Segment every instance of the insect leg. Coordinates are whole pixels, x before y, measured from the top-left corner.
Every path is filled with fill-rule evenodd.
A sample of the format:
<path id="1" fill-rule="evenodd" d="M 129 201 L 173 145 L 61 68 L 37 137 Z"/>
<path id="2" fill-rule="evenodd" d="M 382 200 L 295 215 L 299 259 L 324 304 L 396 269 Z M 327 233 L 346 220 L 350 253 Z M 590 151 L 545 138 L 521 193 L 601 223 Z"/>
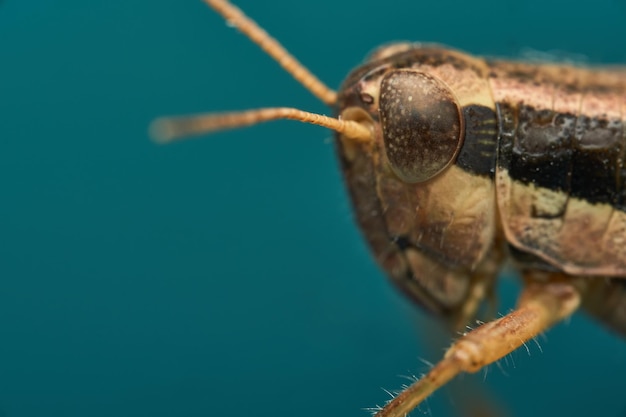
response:
<path id="1" fill-rule="evenodd" d="M 461 378 L 452 380 L 446 387 L 447 395 L 452 414 L 467 417 L 513 417 L 507 407 L 496 399 L 483 383 L 484 375 L 474 375 L 470 378 Z M 424 317 L 418 321 L 416 331 L 429 337 L 420 338 L 420 344 L 424 344 L 426 351 L 425 356 L 430 357 L 440 355 L 442 346 L 450 341 L 450 330 L 442 327 L 440 322 L 434 320 L 430 317 Z M 434 365 L 424 361 L 431 367 Z"/>
<path id="2" fill-rule="evenodd" d="M 466 334 L 449 348 L 442 360 L 438 363 L 421 379 L 413 384 L 387 404 L 376 416 L 381 417 L 403 417 L 416 407 L 427 397 L 461 372 L 476 372 L 485 366 L 502 358 L 556 323 L 571 315 L 580 305 L 581 291 L 571 278 L 567 278 L 560 274 L 555 274 L 545 279 L 538 279 L 530 275 L 526 277 L 525 286 L 515 310 L 500 319 L 487 323 Z"/>

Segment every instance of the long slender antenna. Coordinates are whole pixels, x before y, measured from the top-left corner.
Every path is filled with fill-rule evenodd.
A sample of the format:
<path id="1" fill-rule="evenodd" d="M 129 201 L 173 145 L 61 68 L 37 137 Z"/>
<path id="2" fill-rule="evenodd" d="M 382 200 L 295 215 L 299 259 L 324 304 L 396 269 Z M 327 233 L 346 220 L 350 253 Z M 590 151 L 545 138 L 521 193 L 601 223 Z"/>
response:
<path id="1" fill-rule="evenodd" d="M 267 121 L 281 119 L 290 119 L 322 126 L 332 129 L 342 134 L 346 137 L 356 140 L 368 141 L 374 138 L 374 133 L 368 124 L 350 120 L 342 120 L 308 112 L 293 108 L 280 107 L 255 109 L 238 112 L 176 117 L 165 117 L 154 120 L 150 126 L 150 134 L 157 142 L 166 143 L 188 136 L 195 135 L 251 125 Z M 227 0 L 204 0 L 208 5 L 222 15 L 226 20 L 258 45 L 300 83 L 313 94 L 328 105 L 334 105 L 337 100 L 337 93 L 324 84 L 295 58 L 277 41 L 250 19 L 239 9 Z"/>
<path id="2" fill-rule="evenodd" d="M 322 82 L 304 66 L 292 55 L 275 39 L 248 17 L 238 8 L 230 3 L 226 0 L 204 0 L 208 5 L 220 14 L 231 24 L 261 48 L 276 61 L 290 74 L 310 92 L 328 105 L 336 104 L 337 96 L 336 92 L 328 87 Z"/>
<path id="3" fill-rule="evenodd" d="M 159 118 L 152 122 L 150 129 L 150 134 L 157 142 L 166 143 L 188 136 L 195 135 L 256 124 L 267 121 L 282 119 L 290 119 L 326 127 L 341 133 L 346 137 L 356 140 L 369 141 L 373 136 L 372 131 L 365 125 L 354 121 L 337 119 L 293 108 L 264 108 L 239 112 L 217 113 L 202 115 Z"/>

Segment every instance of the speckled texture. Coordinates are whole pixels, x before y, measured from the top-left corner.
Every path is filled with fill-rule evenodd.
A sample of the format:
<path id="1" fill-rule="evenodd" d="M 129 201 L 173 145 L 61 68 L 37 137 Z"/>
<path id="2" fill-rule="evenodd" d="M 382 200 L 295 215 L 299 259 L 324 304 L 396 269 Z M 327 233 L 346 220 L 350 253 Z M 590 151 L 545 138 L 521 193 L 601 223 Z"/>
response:
<path id="1" fill-rule="evenodd" d="M 372 260 L 355 225 L 327 130 L 282 121 L 168 146 L 157 146 L 147 139 L 147 124 L 156 116 L 287 104 L 328 114 L 333 113 L 284 74 L 279 67 L 198 1 L 4 0 L 0 2 L 0 172 L 2 196 L 0 210 L 0 413 L 1 417 L 125 417 L 274 416 L 279 417 L 368 416 L 361 408 L 382 404 L 389 396 L 380 387 L 392 390 L 407 382 L 397 375 L 418 374 L 428 368 L 418 358 L 434 361 L 451 339 L 435 337 L 437 324 L 398 294 Z M 523 46 L 545 51 L 556 49 L 586 55 L 591 63 L 625 63 L 625 2 L 608 0 L 565 7 L 558 2 L 321 0 L 313 2 L 240 0 L 236 3 L 257 20 L 321 78 L 334 87 L 376 46 L 395 40 L 435 41 L 478 55 L 518 57 Z M 515 416 L 622 417 L 626 408 L 623 379 L 626 372 L 625 343 L 582 315 L 557 328 L 524 351 L 515 353 L 483 375 L 461 379 L 488 388 Z M 458 416 L 445 389 L 418 412 L 435 417 Z M 501 281 L 498 312 L 507 312 L 518 284 L 507 278 Z M 246 384 L 254 384 L 254 392 L 241 396 Z"/>

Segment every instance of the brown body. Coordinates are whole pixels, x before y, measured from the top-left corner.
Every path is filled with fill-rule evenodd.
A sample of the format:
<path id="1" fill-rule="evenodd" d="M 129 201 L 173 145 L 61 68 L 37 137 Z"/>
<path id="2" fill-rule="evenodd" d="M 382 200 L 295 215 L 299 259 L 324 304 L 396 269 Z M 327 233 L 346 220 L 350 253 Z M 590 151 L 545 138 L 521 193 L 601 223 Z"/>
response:
<path id="1" fill-rule="evenodd" d="M 344 172 L 360 225 L 379 262 L 398 286 L 428 309 L 451 319 L 454 325 L 462 325 L 471 317 L 480 301 L 489 292 L 503 262 L 511 256 L 521 270 L 556 271 L 569 275 L 595 277 L 617 294 L 624 291 L 626 274 L 626 172 L 624 167 L 626 144 L 626 71 L 591 69 L 554 65 L 534 65 L 504 61 L 490 61 L 436 46 L 401 44 L 377 51 L 370 60 L 347 78 L 339 95 L 339 110 L 345 118 L 368 119 L 379 131 L 373 143 L 359 143 L 339 137 L 338 146 Z M 428 181 L 407 184 L 390 169 L 384 145 L 378 101 L 366 97 L 379 97 L 382 79 L 399 68 L 432 74 L 444 82 L 456 96 L 463 115 L 464 135 L 460 151 L 454 163 Z M 626 301 L 615 301 L 619 317 L 626 318 Z M 610 323 L 622 331 L 626 331 L 626 321 L 614 322 Z M 595 313 L 606 305 L 590 303 L 589 308 Z"/>
<path id="2" fill-rule="evenodd" d="M 524 283 L 515 309 L 504 316 L 484 324 L 458 338 L 428 373 L 399 393 L 383 407 L 375 408 L 378 417 L 403 417 L 444 384 L 462 372 L 474 372 L 497 361 L 583 307 L 610 327 L 626 335 L 626 74 L 626 70 L 588 69 L 555 65 L 535 65 L 479 58 L 437 46 L 402 43 L 379 48 L 364 64 L 349 75 L 338 93 L 328 88 L 273 39 L 227 0 L 204 0 L 234 26 L 247 35 L 308 90 L 337 111 L 337 119 L 292 108 L 264 108 L 240 112 L 160 119 L 151 126 L 155 138 L 166 142 L 184 136 L 286 118 L 320 125 L 337 131 L 337 149 L 358 221 L 378 261 L 398 287 L 453 328 L 467 326 L 490 291 L 504 263 L 511 260 L 520 271 Z"/>

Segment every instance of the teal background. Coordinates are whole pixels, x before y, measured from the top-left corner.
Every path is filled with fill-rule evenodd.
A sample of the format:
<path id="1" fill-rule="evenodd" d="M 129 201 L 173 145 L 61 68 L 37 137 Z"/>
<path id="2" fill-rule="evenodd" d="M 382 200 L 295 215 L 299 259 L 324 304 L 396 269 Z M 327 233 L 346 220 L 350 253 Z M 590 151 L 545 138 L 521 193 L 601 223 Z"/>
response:
<path id="1" fill-rule="evenodd" d="M 362 408 L 384 403 L 388 396 L 380 388 L 395 389 L 406 381 L 397 376 L 427 371 L 420 358 L 435 362 L 450 339 L 434 337 L 430 320 L 396 293 L 372 261 L 355 226 L 337 166 L 329 131 L 292 122 L 278 122 L 166 146 L 157 146 L 147 138 L 147 126 L 154 116 L 284 105 L 325 113 L 327 109 L 200 1 L 3 0 L 0 9 L 0 417 L 161 416 L 366 416 Z M 334 87 L 373 47 L 394 40 L 437 41 L 477 54 L 520 57 L 524 48 L 567 51 L 595 63 L 626 63 L 626 5 L 625 1 L 564 2 L 315 0 L 311 2 L 238 0 L 238 5 L 281 41 L 320 78 Z M 514 416 L 625 416 L 626 344 L 581 314 L 539 339 L 543 352 L 533 344 L 516 353 L 473 380 L 488 387 Z M 451 394 L 444 389 L 414 415 L 455 416 Z M 502 313 L 511 308 L 518 287 L 515 279 L 504 278 L 501 285 Z"/>

